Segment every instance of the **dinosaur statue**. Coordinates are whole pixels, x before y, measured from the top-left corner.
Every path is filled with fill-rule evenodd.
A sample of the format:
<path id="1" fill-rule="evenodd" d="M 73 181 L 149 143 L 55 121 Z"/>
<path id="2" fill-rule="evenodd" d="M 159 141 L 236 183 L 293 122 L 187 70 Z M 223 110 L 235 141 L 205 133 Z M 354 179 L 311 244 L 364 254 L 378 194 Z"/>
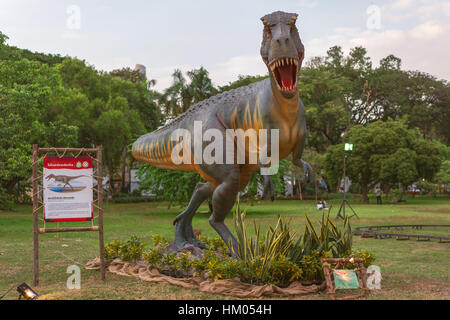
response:
<path id="1" fill-rule="evenodd" d="M 85 175 L 74 176 L 58 175 L 50 174 L 46 176 L 46 178 L 47 180 L 54 179 L 55 181 L 64 183 L 64 184 L 63 188 L 68 185 L 72 190 L 73 188 L 73 187 L 70 183 L 70 181 L 81 177 L 85 177 Z"/>
<path id="2" fill-rule="evenodd" d="M 180 248 L 189 243 L 204 248 L 204 244 L 195 237 L 192 226 L 192 219 L 201 203 L 212 196 L 212 213 L 209 219 L 210 224 L 224 240 L 233 256 L 237 253 L 237 241 L 224 223 L 225 218 L 234 205 L 238 192 L 246 187 L 253 172 L 262 167 L 268 168 L 268 163 L 242 164 L 238 162 L 222 164 L 216 163 L 209 164 L 196 162 L 176 164 L 171 156 L 175 146 L 170 135 L 177 129 L 184 129 L 194 133 L 194 121 L 200 121 L 203 130 L 216 129 L 225 135 L 228 129 L 241 129 L 245 130 L 278 129 L 279 149 L 279 159 L 283 159 L 292 153 L 293 165 L 306 168 L 301 158 L 305 142 L 306 127 L 304 107 L 299 97 L 297 80 L 304 56 L 304 48 L 295 24 L 298 14 L 276 11 L 261 18 L 264 25 L 263 36 L 260 53 L 269 71 L 269 77 L 261 81 L 216 95 L 193 105 L 184 113 L 156 131 L 143 135 L 134 142 L 131 153 L 137 160 L 146 162 L 156 167 L 178 170 L 197 171 L 206 182 L 197 184 L 187 208 L 175 218 L 175 247 Z M 264 176 L 264 187 L 270 189 L 269 193 L 273 196 L 273 188 L 269 174 Z M 207 143 L 203 142 L 200 148 L 205 149 Z M 247 152 L 244 157 L 250 157 Z"/>

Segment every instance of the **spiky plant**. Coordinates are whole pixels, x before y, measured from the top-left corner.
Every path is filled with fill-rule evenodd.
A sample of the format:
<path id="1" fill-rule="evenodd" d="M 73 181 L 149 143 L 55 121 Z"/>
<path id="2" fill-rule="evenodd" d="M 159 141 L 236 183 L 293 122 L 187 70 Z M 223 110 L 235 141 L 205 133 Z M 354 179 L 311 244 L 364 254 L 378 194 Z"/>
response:
<path id="1" fill-rule="evenodd" d="M 246 210 L 241 212 L 239 198 L 236 204 L 236 209 L 234 213 L 234 221 L 238 246 L 238 252 L 234 253 L 242 260 L 245 265 L 249 267 L 256 261 L 258 261 L 259 267 L 256 275 L 261 279 L 265 277 L 269 270 L 271 263 L 281 257 L 286 257 L 292 245 L 294 234 L 290 234 L 289 223 L 284 223 L 280 215 L 274 228 L 270 225 L 264 237 L 261 237 L 261 233 L 260 226 L 253 222 L 255 235 L 250 235 L 247 229 L 247 225 L 245 220 Z"/>

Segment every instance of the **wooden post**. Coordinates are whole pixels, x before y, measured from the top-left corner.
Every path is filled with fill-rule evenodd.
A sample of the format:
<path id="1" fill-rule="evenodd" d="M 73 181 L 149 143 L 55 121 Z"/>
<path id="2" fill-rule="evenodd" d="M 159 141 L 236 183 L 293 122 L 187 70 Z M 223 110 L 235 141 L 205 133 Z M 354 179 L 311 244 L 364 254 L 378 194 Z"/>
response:
<path id="1" fill-rule="evenodd" d="M 97 174 L 98 178 L 97 182 L 98 200 L 98 216 L 99 238 L 100 253 L 101 273 L 101 279 L 105 281 L 105 272 L 104 249 L 104 245 L 103 222 L 103 209 L 102 205 L 103 201 L 102 175 L 102 146 L 97 146 Z"/>
<path id="2" fill-rule="evenodd" d="M 33 202 L 33 272 L 34 278 L 33 282 L 36 287 L 39 283 L 39 248 L 38 237 L 39 233 L 38 220 L 38 211 L 39 205 L 38 198 L 39 194 L 38 177 L 38 170 L 37 166 L 38 156 L 38 145 L 33 143 L 32 166 L 32 190 L 33 194 L 32 198 Z"/>
<path id="3" fill-rule="evenodd" d="M 38 238 L 39 234 L 48 233 L 94 231 L 99 231 L 99 236 L 100 259 L 101 265 L 101 279 L 105 280 L 104 242 L 103 223 L 103 207 L 102 178 L 102 145 L 95 148 L 39 148 L 38 144 L 33 144 L 32 165 L 32 178 L 33 200 L 33 260 L 34 286 L 39 285 L 39 247 Z M 39 154 L 42 153 L 54 152 L 58 153 L 59 152 L 78 152 L 78 156 L 82 153 L 96 153 L 97 163 L 97 169 L 98 181 L 97 185 L 98 201 L 98 226 L 82 227 L 64 227 L 60 228 L 58 222 L 56 228 L 39 228 L 39 199 L 38 166 Z"/>

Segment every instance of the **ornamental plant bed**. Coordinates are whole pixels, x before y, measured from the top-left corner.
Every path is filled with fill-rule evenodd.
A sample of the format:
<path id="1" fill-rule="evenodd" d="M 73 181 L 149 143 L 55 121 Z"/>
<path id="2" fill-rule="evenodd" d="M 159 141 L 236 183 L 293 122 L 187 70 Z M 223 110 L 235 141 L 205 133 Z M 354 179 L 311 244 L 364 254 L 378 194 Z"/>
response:
<path id="1" fill-rule="evenodd" d="M 225 243 L 219 238 L 209 239 L 200 235 L 198 239 L 205 243 L 206 248 L 202 249 L 189 245 L 177 250 L 168 240 L 157 234 L 152 236 L 152 246 L 145 251 L 145 245 L 136 236 L 125 242 L 116 240 L 106 244 L 106 256 L 110 262 L 109 271 L 120 274 L 134 275 L 148 281 L 164 282 L 201 288 L 213 286 L 213 292 L 228 294 L 235 291 L 228 288 L 237 286 L 241 288 L 237 296 L 248 296 L 244 289 L 266 295 L 285 293 L 293 294 L 318 293 L 324 279 L 321 258 L 344 257 L 352 254 L 356 257 L 363 257 L 368 265 L 375 259 L 368 251 L 352 251 L 352 231 L 347 218 L 342 227 L 338 227 L 324 214 L 319 228 L 315 228 L 307 216 L 304 233 L 296 240 L 295 233 L 290 229 L 290 225 L 279 216 L 275 227 L 270 226 L 265 234 L 261 233 L 259 225 L 254 224 L 254 234 L 250 236 L 245 219 L 245 209 L 242 213 L 238 204 L 234 216 L 235 229 L 239 246 L 236 255 L 240 258 L 232 258 Z M 95 260 L 87 267 L 94 268 Z"/>

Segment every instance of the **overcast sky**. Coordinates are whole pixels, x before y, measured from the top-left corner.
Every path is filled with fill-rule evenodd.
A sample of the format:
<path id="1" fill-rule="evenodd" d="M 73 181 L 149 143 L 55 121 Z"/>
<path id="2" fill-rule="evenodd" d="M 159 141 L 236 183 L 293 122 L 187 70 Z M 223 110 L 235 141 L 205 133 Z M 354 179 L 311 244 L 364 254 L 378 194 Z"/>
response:
<path id="1" fill-rule="evenodd" d="M 86 61 L 97 69 L 108 71 L 124 67 L 134 67 L 136 63 L 145 64 L 149 78 L 157 79 L 157 89 L 161 90 L 170 85 L 172 72 L 176 68 L 185 71 L 203 66 L 209 71 L 215 85 L 222 85 L 236 79 L 239 74 L 266 74 L 266 69 L 259 55 L 262 32 L 261 16 L 277 10 L 299 13 L 297 23 L 306 51 L 306 59 L 318 55 L 325 55 L 328 48 L 334 45 L 341 45 L 347 53 L 351 47 L 359 45 L 366 47 L 375 65 L 385 56 L 393 54 L 401 58 L 405 69 L 427 72 L 439 78 L 450 80 L 450 1 L 438 0 L 393 0 L 389 1 L 345 0 L 242 0 L 238 1 L 192 0 L 110 0 L 69 0 L 0 0 L 0 30 L 9 37 L 9 44 L 35 51 L 73 56 Z"/>

